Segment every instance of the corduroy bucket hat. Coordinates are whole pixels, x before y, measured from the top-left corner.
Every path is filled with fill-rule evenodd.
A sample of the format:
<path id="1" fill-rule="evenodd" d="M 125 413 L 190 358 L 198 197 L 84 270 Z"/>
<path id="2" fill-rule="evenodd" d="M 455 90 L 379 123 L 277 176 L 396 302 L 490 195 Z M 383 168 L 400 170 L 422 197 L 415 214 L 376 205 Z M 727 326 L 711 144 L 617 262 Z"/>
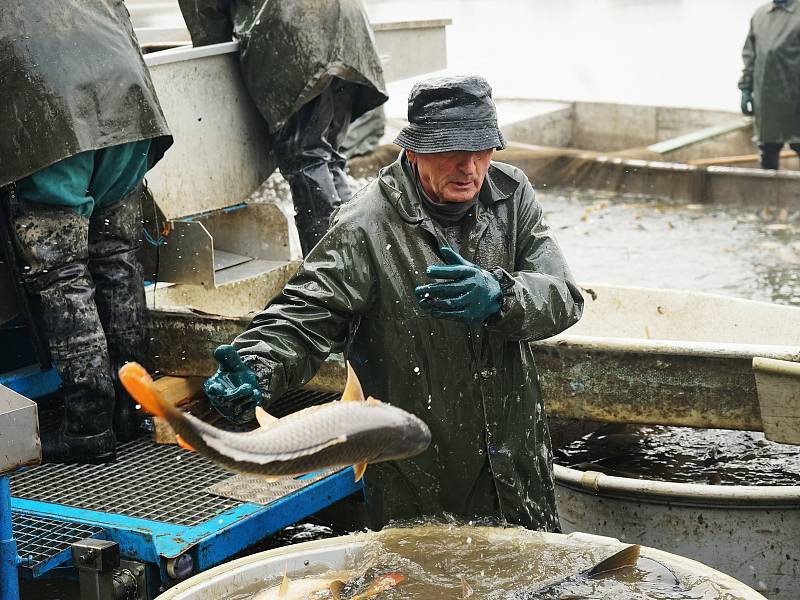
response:
<path id="1" fill-rule="evenodd" d="M 406 149 L 419 153 L 432 153 L 454 151 L 479 151 L 505 148 L 505 141 L 498 127 L 496 108 L 491 96 L 491 88 L 486 79 L 479 76 L 433 78 L 417 83 L 410 92 L 408 103 L 408 125 L 397 136 L 395 143 Z"/>

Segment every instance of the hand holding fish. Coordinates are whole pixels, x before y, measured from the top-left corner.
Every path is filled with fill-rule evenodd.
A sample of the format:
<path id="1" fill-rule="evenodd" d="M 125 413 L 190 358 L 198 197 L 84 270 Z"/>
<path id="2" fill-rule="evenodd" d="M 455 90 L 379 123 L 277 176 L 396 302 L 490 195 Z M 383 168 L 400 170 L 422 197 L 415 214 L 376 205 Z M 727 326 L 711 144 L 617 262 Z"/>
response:
<path id="1" fill-rule="evenodd" d="M 166 419 L 177 435 L 181 444 L 200 453 L 232 471 L 249 475 L 273 478 L 298 475 L 336 467 L 355 466 L 357 481 L 362 476 L 367 463 L 395 460 L 416 455 L 425 450 L 430 442 L 430 431 L 425 423 L 410 413 L 371 398 L 365 401 L 359 381 L 349 364 L 347 383 L 341 400 L 307 408 L 280 419 L 273 417 L 257 405 L 255 411 L 260 427 L 253 431 L 242 433 L 222 430 L 178 409 L 160 397 L 145 369 L 136 363 L 128 363 L 119 370 L 119 378 L 127 390 L 146 411 Z"/>
<path id="2" fill-rule="evenodd" d="M 254 372 L 245 365 L 232 345 L 220 345 L 214 352 L 214 357 L 219 365 L 216 373 L 207 380 L 204 385 L 204 390 L 209 400 L 216 410 L 228 420 L 238 423 L 245 423 L 253 419 L 253 412 L 256 406 L 263 406 L 264 394 Z"/>

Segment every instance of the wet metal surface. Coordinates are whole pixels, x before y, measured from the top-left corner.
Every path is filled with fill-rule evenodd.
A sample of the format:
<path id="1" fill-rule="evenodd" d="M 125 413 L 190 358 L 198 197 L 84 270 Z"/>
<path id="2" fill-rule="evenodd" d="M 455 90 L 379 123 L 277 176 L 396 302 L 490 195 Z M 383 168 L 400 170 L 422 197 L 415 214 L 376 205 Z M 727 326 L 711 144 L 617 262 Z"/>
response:
<path id="1" fill-rule="evenodd" d="M 207 492 L 206 487 L 229 477 L 229 473 L 201 456 L 171 445 L 154 445 L 148 441 L 142 439 L 120 446 L 116 463 L 104 465 L 44 465 L 11 476 L 11 488 L 14 498 L 57 503 L 78 508 L 112 513 L 188 526 L 197 525 L 239 505 L 237 501 L 218 497 Z"/>

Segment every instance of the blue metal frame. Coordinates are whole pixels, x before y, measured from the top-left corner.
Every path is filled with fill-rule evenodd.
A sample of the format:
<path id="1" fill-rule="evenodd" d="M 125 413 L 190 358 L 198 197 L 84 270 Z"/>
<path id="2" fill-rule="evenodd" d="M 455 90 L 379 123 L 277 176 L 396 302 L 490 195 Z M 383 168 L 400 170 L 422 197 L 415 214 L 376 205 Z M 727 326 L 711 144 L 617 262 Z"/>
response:
<path id="1" fill-rule="evenodd" d="M 29 514 L 92 525 L 103 529 L 102 537 L 117 542 L 124 557 L 149 563 L 159 570 L 161 581 L 168 585 L 174 583 L 166 574 L 166 560 L 189 552 L 194 560 L 194 572 L 202 571 L 221 563 L 252 544 L 348 496 L 363 490 L 363 483 L 354 481 L 353 469 L 345 469 L 313 483 L 266 506 L 249 503 L 245 503 L 221 513 L 214 518 L 194 526 L 183 526 L 111 513 L 87 510 L 56 504 L 9 497 L 8 477 L 0 477 L 0 590 L 1 600 L 18 600 L 17 549 L 11 530 L 11 509 Z M 0 383 L 29 398 L 37 398 L 57 391 L 61 382 L 55 370 L 43 372 L 35 365 L 18 370 L 0 374 Z M 71 551 L 65 550 L 29 572 L 34 577 L 48 576 L 71 562 Z"/>
<path id="2" fill-rule="evenodd" d="M 12 516 L 10 506 L 10 493 L 9 478 L 3 474 L 0 478 L 0 597 L 4 600 L 19 600 L 19 587 L 17 566 L 19 561 L 17 550 L 16 541 L 13 535 L 12 524 Z"/>
<path id="3" fill-rule="evenodd" d="M 194 526 L 183 526 L 103 512 L 80 509 L 67 506 L 17 498 L 10 499 L 13 510 L 35 515 L 63 519 L 104 528 L 106 538 L 119 543 L 122 556 L 158 565 L 163 583 L 172 583 L 165 572 L 166 560 L 190 552 L 194 560 L 195 572 L 201 571 L 221 563 L 237 552 L 273 533 L 324 508 L 337 501 L 362 490 L 362 483 L 354 481 L 353 469 L 346 469 L 315 482 L 304 488 L 288 495 L 267 506 L 247 503 L 226 511 L 212 519 Z M 57 567 L 59 563 L 53 558 L 41 572 Z"/>
<path id="4" fill-rule="evenodd" d="M 15 371 L 0 373 L 0 384 L 1 384 L 26 397 L 32 399 L 38 398 L 57 391 L 61 384 L 60 378 L 54 369 L 47 371 L 41 371 L 38 366 L 30 366 Z"/>

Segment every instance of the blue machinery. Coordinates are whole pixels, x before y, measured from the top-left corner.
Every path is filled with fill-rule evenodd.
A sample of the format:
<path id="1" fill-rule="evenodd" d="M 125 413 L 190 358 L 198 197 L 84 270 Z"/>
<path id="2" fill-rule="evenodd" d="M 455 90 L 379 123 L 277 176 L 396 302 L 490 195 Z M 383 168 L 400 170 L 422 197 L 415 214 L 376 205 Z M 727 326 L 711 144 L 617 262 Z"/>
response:
<path id="1" fill-rule="evenodd" d="M 28 578 L 61 577 L 79 572 L 82 598 L 104 600 L 123 598 L 147 600 L 178 580 L 222 562 L 261 539 L 362 489 L 360 483 L 355 483 L 351 468 L 330 474 L 317 474 L 265 486 L 258 504 L 209 493 L 209 487 L 231 483 L 230 475 L 203 458 L 174 446 L 155 445 L 144 439 L 120 446 L 118 461 L 111 465 L 41 465 L 0 478 L 0 599 L 18 599 L 17 572 Z M 0 383 L 24 396 L 38 397 L 58 389 L 58 379 L 53 374 L 29 370 L 0 375 Z"/>

